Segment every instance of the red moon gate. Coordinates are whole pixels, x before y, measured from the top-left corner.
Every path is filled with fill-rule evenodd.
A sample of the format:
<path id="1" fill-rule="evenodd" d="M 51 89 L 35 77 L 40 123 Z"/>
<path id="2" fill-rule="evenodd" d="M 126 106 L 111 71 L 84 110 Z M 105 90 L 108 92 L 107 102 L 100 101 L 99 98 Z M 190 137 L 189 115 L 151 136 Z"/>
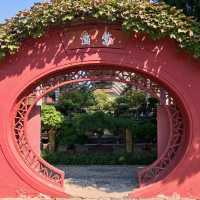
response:
<path id="1" fill-rule="evenodd" d="M 119 26 L 100 24 L 84 24 L 64 29 L 57 29 L 49 30 L 42 39 L 30 39 L 26 40 L 17 54 L 7 57 L 0 65 L 0 102 L 0 122 L 0 175 L 1 179 L 0 186 L 0 197 L 15 197 L 23 194 L 34 196 L 41 193 L 55 197 L 64 197 L 68 196 L 63 187 L 64 173 L 43 161 L 35 151 L 31 144 L 34 140 L 34 135 L 27 137 L 27 126 L 28 116 L 36 102 L 44 95 L 62 85 L 84 81 L 117 81 L 135 85 L 158 98 L 167 111 L 169 120 L 169 131 L 168 140 L 163 151 L 155 162 L 139 174 L 140 187 L 131 193 L 129 197 L 151 197 L 158 194 L 170 195 L 175 192 L 183 196 L 200 197 L 200 192 L 197 186 L 200 179 L 200 120 L 199 116 L 200 110 L 200 95 L 198 91 L 200 83 L 200 62 L 196 60 L 183 51 L 177 51 L 177 45 L 173 40 L 165 39 L 153 41 L 146 36 L 137 34 L 131 35 L 122 32 Z"/>

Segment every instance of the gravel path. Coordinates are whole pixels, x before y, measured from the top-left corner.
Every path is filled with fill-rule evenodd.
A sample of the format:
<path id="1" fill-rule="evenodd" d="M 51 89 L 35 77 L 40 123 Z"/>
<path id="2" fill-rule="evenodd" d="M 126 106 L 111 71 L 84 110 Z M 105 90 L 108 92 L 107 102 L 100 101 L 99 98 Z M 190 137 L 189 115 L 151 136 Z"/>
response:
<path id="1" fill-rule="evenodd" d="M 65 186 L 66 190 L 73 198 L 86 199 L 93 199 L 98 200 L 111 199 L 115 200 L 120 199 L 127 199 L 128 195 L 134 188 L 138 186 L 137 179 L 137 171 L 142 167 L 132 166 L 59 166 L 65 173 Z"/>

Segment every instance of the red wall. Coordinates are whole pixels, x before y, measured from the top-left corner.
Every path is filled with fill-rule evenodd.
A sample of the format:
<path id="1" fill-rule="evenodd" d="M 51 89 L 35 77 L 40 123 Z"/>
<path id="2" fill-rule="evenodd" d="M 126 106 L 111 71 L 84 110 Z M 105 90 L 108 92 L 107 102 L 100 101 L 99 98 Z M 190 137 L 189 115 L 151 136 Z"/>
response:
<path id="1" fill-rule="evenodd" d="M 169 138 L 170 125 L 169 116 L 167 112 L 165 107 L 161 105 L 157 109 L 157 156 L 160 157 L 164 151 L 167 146 Z"/>
<path id="2" fill-rule="evenodd" d="M 0 171 L 1 169 L 0 178 L 0 198 L 5 197 L 12 197 L 19 196 L 17 197 L 27 196 L 27 194 L 31 196 L 34 196 L 38 194 L 38 192 L 28 185 L 23 179 L 23 177 L 19 178 L 19 177 L 15 172 L 14 170 L 9 164 L 5 158 L 2 152 L 2 150 L 0 150 Z"/>
<path id="3" fill-rule="evenodd" d="M 27 126 L 27 137 L 29 141 L 31 141 L 32 150 L 33 148 L 37 154 L 40 155 L 40 144 L 41 128 L 41 122 L 40 113 L 41 109 L 40 106 L 35 106 L 32 110 L 30 114 L 29 115 L 29 120 Z"/>
<path id="4" fill-rule="evenodd" d="M 77 39 L 77 44 L 69 48 L 67 37 L 67 33 L 63 34 L 63 29 L 50 31 L 42 38 L 37 40 L 33 39 L 26 40 L 18 53 L 12 56 L 8 56 L 0 65 L 0 147 L 0 159 L 1 163 L 0 168 L 0 174 L 1 180 L 7 179 L 0 182 L 0 196 L 14 196 L 16 189 L 21 188 L 31 195 L 35 189 L 38 193 L 44 193 L 53 196 L 61 195 L 63 190 L 56 187 L 36 177 L 30 170 L 26 168 L 17 151 L 14 145 L 13 138 L 13 133 L 11 128 L 12 122 L 11 120 L 14 114 L 13 110 L 13 106 L 17 97 L 27 86 L 51 71 L 59 70 L 77 66 L 78 65 L 84 67 L 88 64 L 99 64 L 100 69 L 106 68 L 106 64 L 121 68 L 127 68 L 139 71 L 153 77 L 165 85 L 180 98 L 183 109 L 186 109 L 189 122 L 188 131 L 189 135 L 186 139 L 187 146 L 187 150 L 183 152 L 181 161 L 165 178 L 158 182 L 137 190 L 133 192 L 133 196 L 147 197 L 159 194 L 160 193 L 170 195 L 175 192 L 185 196 L 200 197 L 200 192 L 198 186 L 200 179 L 200 119 L 199 115 L 200 111 L 200 95 L 199 91 L 200 79 L 200 62 L 185 52 L 177 48 L 177 44 L 173 40 L 165 39 L 157 41 L 153 41 L 144 36 L 133 35 L 129 36 L 116 28 L 110 28 L 110 32 L 115 29 L 113 33 L 118 44 L 109 48 L 103 47 L 99 45 L 92 47 L 81 47 L 79 42 L 79 35 L 85 30 L 93 29 L 98 31 L 99 29 L 104 30 L 104 26 L 92 26 L 80 26 L 77 28 L 70 27 Z"/>

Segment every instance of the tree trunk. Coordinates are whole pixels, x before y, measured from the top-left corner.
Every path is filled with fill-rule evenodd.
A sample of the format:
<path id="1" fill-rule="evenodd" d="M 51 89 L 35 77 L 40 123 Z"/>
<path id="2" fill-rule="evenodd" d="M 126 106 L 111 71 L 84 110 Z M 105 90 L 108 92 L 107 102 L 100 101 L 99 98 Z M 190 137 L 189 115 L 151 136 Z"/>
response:
<path id="1" fill-rule="evenodd" d="M 126 152 L 128 153 L 132 153 L 133 151 L 133 140 L 131 131 L 128 129 L 126 129 Z"/>
<path id="2" fill-rule="evenodd" d="M 55 130 L 51 129 L 50 129 L 48 133 L 49 135 L 49 152 L 51 152 L 51 153 L 55 152 L 55 137 L 56 133 Z"/>

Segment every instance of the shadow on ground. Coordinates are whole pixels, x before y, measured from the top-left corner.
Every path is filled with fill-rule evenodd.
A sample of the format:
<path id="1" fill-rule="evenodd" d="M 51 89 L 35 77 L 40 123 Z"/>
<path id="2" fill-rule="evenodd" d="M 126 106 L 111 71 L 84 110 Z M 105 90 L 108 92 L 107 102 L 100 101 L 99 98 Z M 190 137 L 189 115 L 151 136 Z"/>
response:
<path id="1" fill-rule="evenodd" d="M 135 166 L 96 166 L 59 166 L 57 167 L 65 172 L 65 186 L 67 193 L 74 197 L 91 198 L 96 198 L 98 197 L 103 198 L 107 197 L 118 198 L 126 198 L 133 189 L 138 187 L 137 176 L 137 172 L 143 167 Z"/>

